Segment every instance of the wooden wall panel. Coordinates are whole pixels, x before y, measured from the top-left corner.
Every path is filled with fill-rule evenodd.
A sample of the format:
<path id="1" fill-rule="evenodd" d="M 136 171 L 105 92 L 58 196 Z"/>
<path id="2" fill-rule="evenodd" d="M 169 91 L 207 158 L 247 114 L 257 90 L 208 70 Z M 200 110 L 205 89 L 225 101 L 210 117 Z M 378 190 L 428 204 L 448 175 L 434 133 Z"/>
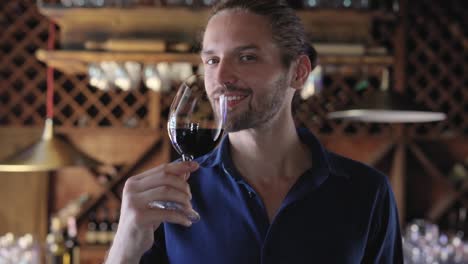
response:
<path id="1" fill-rule="evenodd" d="M 114 128 L 92 128 L 88 129 L 66 128 L 58 129 L 58 131 L 65 133 L 69 139 L 77 148 L 99 161 L 108 164 L 125 164 L 139 156 L 155 141 L 160 140 L 164 131 L 157 129 L 142 129 Z"/>
<path id="2" fill-rule="evenodd" d="M 7 232 L 12 232 L 17 235 L 22 235 L 26 233 L 30 233 L 37 237 L 45 238 L 47 227 L 47 215 L 48 177 L 47 173 L 28 173 L 8 174 L 0 173 L 0 199 L 2 202 L 0 208 L 0 234 L 4 234 Z"/>
<path id="3" fill-rule="evenodd" d="M 47 205 L 49 177 L 47 173 L 0 173 L 0 235 L 9 232 L 13 232 L 18 235 L 27 233 L 31 233 L 38 237 L 44 238 L 47 230 L 48 209 Z M 10 128 L 8 129 L 0 127 L 0 160 L 6 157 L 32 143 L 40 136 L 40 129 Z"/>
<path id="4" fill-rule="evenodd" d="M 344 137 L 336 135 L 332 135 L 328 136 L 321 136 L 320 139 L 322 143 L 330 150 L 339 154 L 367 164 L 372 164 L 384 154 L 392 140 L 390 136 L 383 135 L 377 136 L 360 136 Z"/>
<path id="5" fill-rule="evenodd" d="M 66 136 L 85 153 L 108 166 L 118 166 L 130 165 L 150 147 L 161 139 L 161 133 L 155 130 L 135 131 L 123 129 L 102 128 L 82 131 L 79 130 L 69 131 Z M 52 204 L 52 213 L 56 212 L 62 208 L 69 202 L 77 198 L 82 194 L 87 193 L 94 197 L 98 197 L 104 191 L 106 182 L 100 182 L 96 174 L 85 168 L 65 168 L 56 172 L 53 178 L 54 182 L 53 195 L 51 198 Z M 137 172 L 149 167 L 155 166 L 168 161 L 167 147 L 164 147 L 151 158 L 151 164 L 138 168 Z M 123 184 L 126 179 L 122 179 Z M 114 199 L 119 197 L 113 197 Z"/>

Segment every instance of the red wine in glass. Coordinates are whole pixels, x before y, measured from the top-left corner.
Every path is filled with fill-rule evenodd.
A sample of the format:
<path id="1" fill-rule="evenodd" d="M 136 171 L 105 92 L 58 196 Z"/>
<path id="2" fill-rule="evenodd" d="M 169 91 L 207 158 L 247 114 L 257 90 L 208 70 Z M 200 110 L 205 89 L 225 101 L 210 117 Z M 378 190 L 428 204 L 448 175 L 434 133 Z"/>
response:
<path id="1" fill-rule="evenodd" d="M 188 126 L 193 128 L 175 128 L 174 133 L 176 137 L 171 140 L 172 144 L 179 154 L 186 157 L 187 160 L 202 156 L 208 153 L 214 149 L 218 144 L 222 138 L 217 134 L 221 134 L 224 132 L 216 129 L 204 128 L 196 128 L 198 124 L 191 124 Z"/>

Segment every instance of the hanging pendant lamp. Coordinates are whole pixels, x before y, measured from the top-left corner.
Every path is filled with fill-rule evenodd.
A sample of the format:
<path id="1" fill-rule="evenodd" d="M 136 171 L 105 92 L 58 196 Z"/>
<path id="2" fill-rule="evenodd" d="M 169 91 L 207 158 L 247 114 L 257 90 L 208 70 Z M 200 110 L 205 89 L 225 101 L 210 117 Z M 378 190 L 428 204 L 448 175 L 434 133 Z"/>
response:
<path id="1" fill-rule="evenodd" d="M 328 119 L 339 119 L 375 123 L 416 123 L 441 121 L 446 119 L 446 114 L 442 112 L 430 111 L 413 102 L 404 96 L 389 90 L 389 74 L 388 69 L 385 69 L 383 73 L 382 81 L 380 89 L 366 98 L 355 106 L 347 110 L 332 112 L 328 114 Z"/>
<path id="2" fill-rule="evenodd" d="M 70 166 L 84 166 L 94 168 L 98 167 L 100 163 L 89 157 L 81 152 L 66 140 L 59 136 L 54 136 L 53 127 L 53 95 L 54 91 L 53 74 L 53 68 L 47 67 L 47 118 L 45 121 L 45 125 L 41 139 L 36 143 L 6 159 L 0 163 L 0 172 L 27 172 L 48 171 Z M 55 25 L 51 23 L 49 29 L 49 34 L 48 47 L 52 50 L 55 39 Z"/>

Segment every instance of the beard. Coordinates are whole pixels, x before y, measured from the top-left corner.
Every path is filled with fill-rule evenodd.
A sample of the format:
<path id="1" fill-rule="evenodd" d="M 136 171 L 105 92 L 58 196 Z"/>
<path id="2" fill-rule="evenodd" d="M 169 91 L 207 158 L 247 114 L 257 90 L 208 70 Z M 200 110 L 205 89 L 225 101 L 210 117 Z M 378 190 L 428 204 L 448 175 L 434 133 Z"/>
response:
<path id="1" fill-rule="evenodd" d="M 272 88 L 268 90 L 265 94 L 256 94 L 257 103 L 254 103 L 255 98 L 251 97 L 246 109 L 239 113 L 228 113 L 225 128 L 226 132 L 235 132 L 247 129 L 260 127 L 266 124 L 279 112 L 286 97 L 287 85 L 287 81 L 286 74 L 282 74 L 272 85 Z"/>

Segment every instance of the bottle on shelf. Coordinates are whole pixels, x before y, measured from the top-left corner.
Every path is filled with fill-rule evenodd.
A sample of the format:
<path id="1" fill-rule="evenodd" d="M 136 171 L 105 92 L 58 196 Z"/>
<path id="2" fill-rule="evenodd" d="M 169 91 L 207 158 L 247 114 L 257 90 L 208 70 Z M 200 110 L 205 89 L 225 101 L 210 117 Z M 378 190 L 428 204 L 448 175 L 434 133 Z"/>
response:
<path id="1" fill-rule="evenodd" d="M 453 166 L 449 172 L 448 177 L 449 179 L 452 183 L 457 189 L 461 188 L 468 179 L 468 165 L 460 162 L 456 162 Z"/>
<path id="2" fill-rule="evenodd" d="M 338 7 L 347 8 L 347 9 L 350 8 L 358 8 L 360 3 L 358 0 L 341 0 L 343 1 L 338 1 L 340 2 L 338 6 Z"/>
<path id="3" fill-rule="evenodd" d="M 399 0 L 370 0 L 370 8 L 374 10 L 380 10 L 386 12 L 398 12 L 399 10 Z"/>
<path id="4" fill-rule="evenodd" d="M 215 4 L 216 2 L 216 0 L 202 0 L 203 7 L 204 6 L 211 6 Z"/>
<path id="5" fill-rule="evenodd" d="M 76 220 L 74 217 L 70 217 L 67 222 L 67 236 L 65 242 L 65 251 L 63 261 L 64 264 L 79 264 L 80 262 L 80 245 L 77 238 L 77 227 Z"/>
<path id="6" fill-rule="evenodd" d="M 313 8 L 324 7 L 320 0 L 304 0 L 303 3 L 303 8 Z"/>
<path id="7" fill-rule="evenodd" d="M 85 238 L 86 244 L 91 245 L 93 245 L 97 243 L 98 221 L 97 223 L 97 221 L 95 212 L 91 212 L 89 215 L 86 233 L 85 236 Z"/>
<path id="8" fill-rule="evenodd" d="M 110 224 L 109 237 L 109 241 L 111 244 L 114 239 L 115 235 L 117 231 L 119 219 L 120 213 L 121 212 L 117 209 L 118 210 L 114 210 L 114 214 L 112 218 L 112 220 Z"/>
<path id="9" fill-rule="evenodd" d="M 465 231 L 466 233 L 465 227 L 466 229 L 467 212 L 467 208 L 463 207 L 460 207 L 458 210 L 457 224 L 456 231 L 457 229 L 457 234 L 462 240 L 465 236 Z"/>
<path id="10" fill-rule="evenodd" d="M 105 185 L 112 181 L 116 176 L 118 171 L 116 166 L 108 165 L 103 165 L 93 172 L 98 176 L 96 176 L 98 181 L 101 185 Z"/>
<path id="11" fill-rule="evenodd" d="M 392 11 L 396 13 L 398 13 L 400 10 L 400 4 L 399 0 L 393 0 L 392 3 Z"/>
<path id="12" fill-rule="evenodd" d="M 108 208 L 104 207 L 103 209 L 102 207 L 101 213 L 98 224 L 97 231 L 97 243 L 102 245 L 106 245 L 110 243 L 109 238 L 109 231 L 110 227 L 109 214 Z"/>
<path id="13" fill-rule="evenodd" d="M 97 177 L 98 182 L 102 185 L 104 186 L 105 185 L 109 183 L 112 179 L 112 177 L 108 174 L 99 174 Z"/>
<path id="14" fill-rule="evenodd" d="M 360 0 L 360 1 L 359 5 L 361 9 L 367 9 L 369 8 L 370 0 Z"/>
<path id="15" fill-rule="evenodd" d="M 56 215 L 60 218 L 61 223 L 67 223 L 67 219 L 70 217 L 76 217 L 81 209 L 85 203 L 89 201 L 91 197 L 91 195 L 87 193 L 84 193 L 77 198 L 73 200 L 72 200 L 59 210 Z"/>
<path id="16" fill-rule="evenodd" d="M 47 236 L 46 241 L 47 245 L 46 262 L 48 264 L 64 264 L 63 259 L 65 251 L 64 239 L 61 228 L 62 224 L 59 217 L 52 217 L 51 221 L 50 232 Z"/>

